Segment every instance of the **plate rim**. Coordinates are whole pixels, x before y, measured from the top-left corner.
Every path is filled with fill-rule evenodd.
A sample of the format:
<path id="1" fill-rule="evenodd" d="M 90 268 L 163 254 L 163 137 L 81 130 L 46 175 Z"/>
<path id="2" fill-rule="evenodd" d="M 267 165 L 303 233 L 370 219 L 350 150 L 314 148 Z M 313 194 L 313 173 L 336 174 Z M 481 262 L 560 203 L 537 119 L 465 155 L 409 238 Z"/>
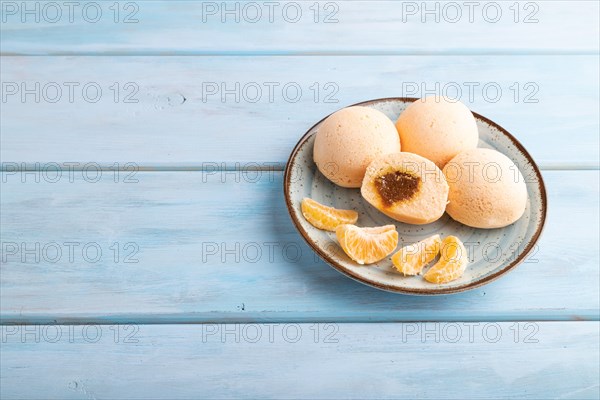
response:
<path id="1" fill-rule="evenodd" d="M 479 280 L 457 287 L 430 289 L 422 289 L 400 288 L 380 283 L 356 274 L 345 268 L 317 246 L 306 231 L 301 225 L 292 209 L 293 205 L 290 194 L 291 167 L 302 145 L 313 135 L 312 130 L 337 110 L 323 118 L 310 127 L 301 137 L 290 154 L 285 166 L 283 181 L 284 194 L 288 213 L 296 229 L 301 235 L 304 241 L 330 266 L 347 277 L 364 284 L 388 292 L 413 295 L 442 295 L 459 293 L 477 288 L 486 285 L 513 270 L 525 260 L 538 242 L 544 229 L 547 215 L 547 195 L 544 181 L 540 169 L 524 146 L 507 130 L 495 122 L 471 110 L 474 117 L 488 124 L 502 132 L 523 155 L 532 166 L 536 176 L 541 199 L 541 220 L 530 242 L 519 256 L 513 261 L 502 269 Z M 378 103 L 394 101 L 409 103 L 421 99 L 410 97 L 386 97 L 361 102 L 349 105 L 343 108 L 355 106 L 364 106 Z"/>

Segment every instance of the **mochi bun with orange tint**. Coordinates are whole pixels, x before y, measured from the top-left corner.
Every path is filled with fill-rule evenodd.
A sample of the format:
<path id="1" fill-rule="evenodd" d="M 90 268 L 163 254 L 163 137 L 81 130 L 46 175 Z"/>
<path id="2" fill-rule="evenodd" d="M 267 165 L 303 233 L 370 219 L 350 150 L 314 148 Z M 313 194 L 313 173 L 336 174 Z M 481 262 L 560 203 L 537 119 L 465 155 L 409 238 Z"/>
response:
<path id="1" fill-rule="evenodd" d="M 402 147 L 402 151 L 414 153 L 424 157 L 432 161 L 440 168 L 462 151 L 478 147 L 478 130 L 474 116 L 466 106 L 458 101 L 453 101 L 437 96 L 430 96 L 415 101 L 406 108 L 400 115 L 396 123 Z"/>
<path id="2" fill-rule="evenodd" d="M 375 160 L 368 166 L 361 189 L 362 197 L 380 211 L 394 219 L 408 224 L 426 224 L 436 221 L 443 215 L 446 208 L 449 187 L 442 172 L 432 161 L 412 153 L 403 152 L 385 155 Z"/>
<path id="3" fill-rule="evenodd" d="M 445 211 L 455 220 L 468 226 L 478 228 L 500 228 L 511 224 L 518 220 L 523 215 L 527 205 L 528 196 L 525 181 L 520 171 L 510 159 L 498 151 L 490 149 L 478 148 L 460 153 L 447 164 L 443 170 L 449 186 L 448 204 Z"/>
<path id="4" fill-rule="evenodd" d="M 328 117 L 321 124 L 316 134 L 313 156 L 318 169 L 327 179 L 340 186 L 350 188 L 357 188 L 361 187 L 367 166 L 375 159 L 386 154 L 400 152 L 400 142 L 398 133 L 392 121 L 384 113 L 369 107 L 353 106 L 339 110 Z"/>

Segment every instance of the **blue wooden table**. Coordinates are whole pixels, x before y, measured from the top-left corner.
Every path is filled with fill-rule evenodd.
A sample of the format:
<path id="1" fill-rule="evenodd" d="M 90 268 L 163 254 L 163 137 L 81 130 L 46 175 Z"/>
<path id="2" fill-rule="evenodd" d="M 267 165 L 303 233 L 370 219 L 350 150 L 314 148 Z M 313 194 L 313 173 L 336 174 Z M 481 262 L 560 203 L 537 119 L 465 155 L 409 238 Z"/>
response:
<path id="1" fill-rule="evenodd" d="M 139 1 L 1 2 L 1 281 L 1 399 L 108 398 L 599 398 L 599 106 L 599 5 L 598 1 L 464 2 L 323 1 L 261 2 Z M 524 144 L 541 167 L 548 192 L 549 211 L 545 230 L 534 255 L 506 277 L 476 290 L 450 296 L 414 297 L 381 292 L 345 278 L 315 256 L 295 231 L 284 206 L 281 171 L 296 141 L 314 122 L 340 107 L 368 99 L 392 96 L 419 96 L 432 93 L 460 98 L 467 106 L 504 126 Z"/>

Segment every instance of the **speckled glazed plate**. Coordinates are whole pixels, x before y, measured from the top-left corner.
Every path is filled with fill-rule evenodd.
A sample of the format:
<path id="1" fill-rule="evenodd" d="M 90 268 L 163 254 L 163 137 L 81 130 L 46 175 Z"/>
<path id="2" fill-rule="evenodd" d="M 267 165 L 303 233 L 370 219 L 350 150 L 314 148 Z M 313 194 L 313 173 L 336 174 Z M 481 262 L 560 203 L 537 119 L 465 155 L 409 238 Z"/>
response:
<path id="1" fill-rule="evenodd" d="M 493 148 L 510 157 L 522 172 L 528 189 L 528 202 L 524 215 L 515 223 L 504 228 L 486 230 L 468 227 L 453 220 L 446 214 L 436 222 L 426 225 L 409 225 L 391 219 L 370 205 L 362 197 L 359 189 L 349 189 L 336 186 L 325 178 L 318 170 L 313 160 L 313 146 L 315 135 L 323 121 L 313 126 L 300 140 L 293 150 L 287 164 L 284 177 L 284 189 L 287 206 L 294 224 L 309 246 L 330 265 L 342 273 L 356 280 L 379 289 L 400 293 L 424 295 L 446 294 L 469 290 L 493 281 L 511 270 L 536 252 L 536 246 L 545 222 L 547 204 L 545 187 L 539 169 L 522 145 L 502 127 L 484 117 L 474 113 L 479 131 L 479 147 Z M 323 204 L 343 209 L 354 209 L 359 213 L 358 226 L 365 227 L 394 224 L 399 234 L 398 248 L 424 239 L 434 234 L 439 234 L 443 237 L 454 234 L 464 242 L 469 254 L 470 262 L 463 276 L 457 280 L 444 284 L 433 284 L 424 280 L 422 276 L 406 277 L 395 270 L 389 257 L 375 264 L 364 266 L 353 262 L 339 247 L 334 233 L 317 229 L 306 221 L 301 212 L 301 200 L 307 196 Z M 364 102 L 357 105 L 372 107 L 383 112 L 394 122 L 400 114 L 415 98 L 387 98 Z"/>

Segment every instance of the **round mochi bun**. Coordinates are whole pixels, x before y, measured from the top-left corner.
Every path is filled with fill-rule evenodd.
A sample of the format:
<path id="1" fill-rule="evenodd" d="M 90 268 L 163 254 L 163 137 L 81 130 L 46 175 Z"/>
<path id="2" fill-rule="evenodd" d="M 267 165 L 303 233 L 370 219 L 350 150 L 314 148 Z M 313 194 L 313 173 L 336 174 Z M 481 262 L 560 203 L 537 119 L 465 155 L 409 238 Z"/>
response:
<path id="1" fill-rule="evenodd" d="M 360 106 L 352 106 L 338 111 L 329 116 L 318 129 L 314 144 L 313 158 L 320 172 L 328 179 L 337 185 L 349 188 L 357 188 L 361 186 L 367 166 L 376 158 L 389 153 L 396 153 L 400 151 L 400 144 L 399 137 L 393 122 L 383 113 L 372 108 Z"/>
<path id="2" fill-rule="evenodd" d="M 462 151 L 478 147 L 478 130 L 474 116 L 466 106 L 458 101 L 451 101 L 445 98 L 436 96 L 430 96 L 416 101 L 409 105 L 401 114 L 396 123 L 403 151 L 418 154 L 432 161 L 440 168 Z"/>
<path id="3" fill-rule="evenodd" d="M 446 164 L 443 171 L 449 186 L 448 204 L 446 210 L 449 215 L 455 220 L 471 227 L 488 229 L 504 227 L 513 223 L 521 217 L 526 209 L 528 197 L 526 184 L 521 173 L 513 162 L 500 152 L 490 149 L 477 148 L 465 151 L 459 154 Z"/>

